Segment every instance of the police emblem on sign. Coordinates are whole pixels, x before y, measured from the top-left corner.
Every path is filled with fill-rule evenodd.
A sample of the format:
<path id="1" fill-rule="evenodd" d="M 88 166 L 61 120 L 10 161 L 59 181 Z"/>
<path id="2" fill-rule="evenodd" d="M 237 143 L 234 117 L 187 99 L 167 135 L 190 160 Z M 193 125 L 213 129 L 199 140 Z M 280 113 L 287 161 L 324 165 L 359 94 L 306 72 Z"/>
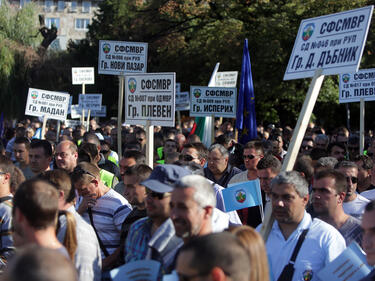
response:
<path id="1" fill-rule="evenodd" d="M 128 87 L 130 92 L 133 93 L 136 91 L 137 82 L 136 81 L 134 78 L 130 78 L 128 82 Z"/>
<path id="2" fill-rule="evenodd" d="M 313 273 L 311 269 L 307 269 L 309 270 L 305 270 L 303 273 L 303 280 L 306 281 L 310 281 L 312 279 L 313 275 Z"/>

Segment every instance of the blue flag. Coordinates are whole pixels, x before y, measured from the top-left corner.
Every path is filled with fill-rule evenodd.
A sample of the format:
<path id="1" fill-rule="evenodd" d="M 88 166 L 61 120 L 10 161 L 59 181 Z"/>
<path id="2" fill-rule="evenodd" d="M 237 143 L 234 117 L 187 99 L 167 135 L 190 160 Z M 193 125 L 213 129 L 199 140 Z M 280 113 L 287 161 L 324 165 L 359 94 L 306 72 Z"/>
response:
<path id="1" fill-rule="evenodd" d="M 239 143 L 244 144 L 251 140 L 257 138 L 257 129 L 255 109 L 255 100 L 253 84 L 251 69 L 250 57 L 248 49 L 248 41 L 246 38 L 245 40 L 243 52 L 243 57 L 241 73 L 240 86 L 238 98 L 237 110 L 236 123 L 236 127 L 239 133 L 238 138 Z"/>
<path id="2" fill-rule="evenodd" d="M 224 202 L 226 212 L 237 210 L 245 208 L 257 206 L 262 204 L 262 200 L 259 179 L 249 181 L 237 183 L 229 186 L 222 191 Z"/>

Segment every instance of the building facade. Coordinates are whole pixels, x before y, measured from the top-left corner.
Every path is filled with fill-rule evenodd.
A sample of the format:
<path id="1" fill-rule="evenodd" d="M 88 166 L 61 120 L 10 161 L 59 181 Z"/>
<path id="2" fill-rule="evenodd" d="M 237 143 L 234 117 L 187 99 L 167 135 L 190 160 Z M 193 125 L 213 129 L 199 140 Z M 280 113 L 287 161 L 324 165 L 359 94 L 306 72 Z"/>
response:
<path id="1" fill-rule="evenodd" d="M 63 0 L 39 0 L 35 1 L 31 1 L 38 5 L 39 10 L 39 14 L 44 16 L 46 27 L 51 28 L 54 24 L 58 30 L 56 39 L 51 44 L 50 48 L 56 50 L 66 50 L 69 40 L 78 41 L 84 39 L 88 30 L 88 25 L 91 24 L 96 11 L 99 9 L 98 5 L 102 0 L 71 0 L 67 1 Z M 10 0 L 11 6 L 18 6 L 21 8 L 32 0 Z"/>

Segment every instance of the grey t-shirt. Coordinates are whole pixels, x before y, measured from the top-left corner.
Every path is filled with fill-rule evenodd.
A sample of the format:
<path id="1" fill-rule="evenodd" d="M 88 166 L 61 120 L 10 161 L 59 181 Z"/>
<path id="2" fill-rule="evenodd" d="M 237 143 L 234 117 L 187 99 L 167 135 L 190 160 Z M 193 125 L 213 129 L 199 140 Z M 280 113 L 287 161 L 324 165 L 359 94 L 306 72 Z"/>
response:
<path id="1" fill-rule="evenodd" d="M 340 229 L 338 229 L 344 238 L 347 246 L 349 246 L 350 243 L 354 241 L 361 245 L 362 239 L 362 230 L 360 226 L 361 225 L 361 221 L 353 216 L 349 216 L 349 217 L 345 223 L 344 223 Z"/>

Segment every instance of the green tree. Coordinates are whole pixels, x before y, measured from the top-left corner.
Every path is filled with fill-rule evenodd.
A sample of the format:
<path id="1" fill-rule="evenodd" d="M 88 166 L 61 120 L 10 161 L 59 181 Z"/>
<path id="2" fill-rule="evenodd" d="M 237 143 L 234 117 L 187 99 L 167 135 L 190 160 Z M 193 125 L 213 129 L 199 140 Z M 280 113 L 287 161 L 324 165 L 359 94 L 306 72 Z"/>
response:
<path id="1" fill-rule="evenodd" d="M 38 35 L 36 6 L 32 3 L 25 5 L 21 10 L 10 6 L 5 0 L 0 7 L 0 98 L 1 110 L 8 117 L 16 117 L 21 115 L 24 111 L 25 98 L 27 90 L 28 76 L 28 71 L 32 66 L 33 62 L 39 58 L 33 48 L 41 41 Z"/>

